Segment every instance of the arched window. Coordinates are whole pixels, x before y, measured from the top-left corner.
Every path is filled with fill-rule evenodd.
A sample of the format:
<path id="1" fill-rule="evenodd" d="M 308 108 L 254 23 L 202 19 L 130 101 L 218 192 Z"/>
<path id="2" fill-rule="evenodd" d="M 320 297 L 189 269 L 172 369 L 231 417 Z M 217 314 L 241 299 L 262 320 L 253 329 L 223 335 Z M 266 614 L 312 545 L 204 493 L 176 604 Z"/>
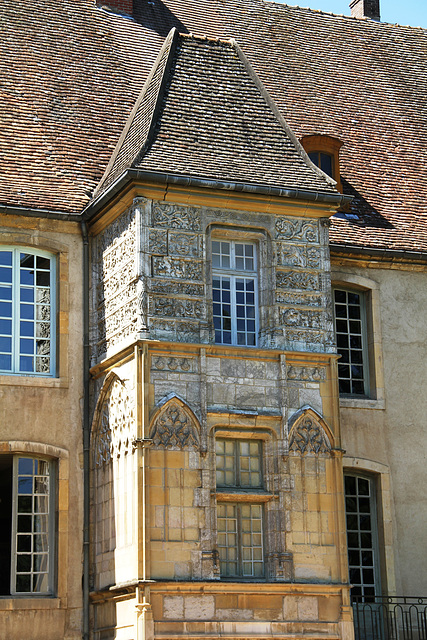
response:
<path id="1" fill-rule="evenodd" d="M 56 329 L 55 316 L 56 311 L 55 278 L 56 262 L 52 254 L 23 247 L 2 247 L 0 249 L 0 373 L 47 376 L 55 376 Z"/>

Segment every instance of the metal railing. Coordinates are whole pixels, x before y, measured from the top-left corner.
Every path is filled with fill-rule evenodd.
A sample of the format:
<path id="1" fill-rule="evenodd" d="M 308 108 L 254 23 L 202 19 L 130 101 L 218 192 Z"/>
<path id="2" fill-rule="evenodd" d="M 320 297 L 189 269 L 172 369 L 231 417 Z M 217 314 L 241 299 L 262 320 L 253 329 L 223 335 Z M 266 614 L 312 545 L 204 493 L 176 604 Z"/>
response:
<path id="1" fill-rule="evenodd" d="M 355 634 L 355 640 L 427 640 L 427 597 L 376 597 L 367 598 L 359 597 L 352 597 Z"/>

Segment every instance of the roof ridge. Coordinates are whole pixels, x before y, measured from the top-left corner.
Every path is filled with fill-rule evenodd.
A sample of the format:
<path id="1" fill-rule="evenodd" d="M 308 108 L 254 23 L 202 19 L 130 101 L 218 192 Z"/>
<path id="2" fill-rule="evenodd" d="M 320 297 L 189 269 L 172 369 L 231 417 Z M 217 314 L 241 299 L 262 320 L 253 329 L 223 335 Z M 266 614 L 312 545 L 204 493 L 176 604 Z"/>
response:
<path id="1" fill-rule="evenodd" d="M 280 9 L 285 8 L 301 10 L 313 13 L 337 18 L 341 18 L 362 24 L 379 25 L 381 26 L 398 27 L 406 29 L 413 29 L 427 31 L 427 28 L 417 25 L 406 25 L 395 22 L 388 22 L 381 20 L 375 20 L 366 16 L 362 17 L 358 17 L 350 15 L 335 13 L 309 7 L 304 7 L 297 5 L 291 5 L 286 3 L 278 2 L 278 0 L 262 0 L 266 5 L 275 6 L 275 8 Z"/>
<path id="2" fill-rule="evenodd" d="M 166 38 L 162 46 L 149 74 L 129 115 L 124 128 L 121 134 L 101 179 L 93 193 L 92 199 L 95 199 L 103 189 L 105 182 L 113 169 L 124 143 L 130 131 L 136 115 L 150 87 L 166 51 L 167 51 L 167 58 L 161 74 L 161 80 L 158 87 L 156 96 L 150 117 L 150 123 L 143 143 L 138 154 L 132 160 L 131 164 L 137 160 L 147 148 L 151 142 L 154 133 L 157 115 L 159 110 L 167 79 L 173 55 L 175 50 L 179 35 L 177 29 L 173 27 Z"/>

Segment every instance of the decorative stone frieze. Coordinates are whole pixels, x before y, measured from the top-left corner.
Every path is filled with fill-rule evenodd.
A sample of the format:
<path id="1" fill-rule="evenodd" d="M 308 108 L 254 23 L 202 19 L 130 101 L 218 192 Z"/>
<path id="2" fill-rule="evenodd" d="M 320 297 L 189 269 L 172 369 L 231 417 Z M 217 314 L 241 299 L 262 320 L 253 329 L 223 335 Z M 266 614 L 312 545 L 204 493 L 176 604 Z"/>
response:
<path id="1" fill-rule="evenodd" d="M 289 450 L 302 455 L 307 454 L 329 453 L 331 449 L 331 445 L 327 435 L 319 420 L 315 418 L 314 414 L 310 412 L 310 414 L 303 413 L 301 417 L 297 420 L 290 431 L 289 440 Z"/>
<path id="2" fill-rule="evenodd" d="M 276 237 L 281 240 L 314 243 L 318 243 L 319 239 L 319 232 L 318 223 L 314 221 L 308 221 L 305 219 L 290 219 L 281 217 L 276 219 Z"/>
<path id="3" fill-rule="evenodd" d="M 286 329 L 286 337 L 288 342 L 302 343 L 319 345 L 325 343 L 325 332 L 321 331 L 303 330 L 298 330 Z"/>
<path id="4" fill-rule="evenodd" d="M 161 371 L 182 372 L 186 373 L 195 371 L 195 358 L 174 357 L 162 356 L 158 356 L 152 358 L 152 369 Z"/>
<path id="5" fill-rule="evenodd" d="M 322 311 L 312 310 L 290 309 L 282 310 L 282 321 L 284 325 L 296 326 L 304 328 L 316 328 L 314 329 L 322 328 L 324 324 L 324 315 Z"/>
<path id="6" fill-rule="evenodd" d="M 320 282 L 319 275 L 314 273 L 296 271 L 276 271 L 276 285 L 278 289 L 294 289 L 313 290 L 315 291 L 320 289 Z"/>
<path id="7" fill-rule="evenodd" d="M 315 367 L 295 366 L 291 365 L 287 367 L 287 378 L 290 380 L 294 380 L 315 382 L 322 381 L 326 379 L 326 369 L 323 367 Z"/>
<path id="8" fill-rule="evenodd" d="M 286 291 L 276 291 L 276 304 L 288 304 L 293 306 L 298 305 L 313 307 L 319 307 L 323 306 L 323 299 L 321 294 L 301 293 L 297 293 Z"/>
<path id="9" fill-rule="evenodd" d="M 181 318 L 202 318 L 206 317 L 205 305 L 199 301 L 185 300 L 177 298 L 167 298 L 153 297 L 151 301 L 151 311 L 152 315 Z"/>
<path id="10" fill-rule="evenodd" d="M 154 226 L 172 229 L 200 230 L 201 226 L 200 217 L 200 210 L 193 207 L 184 207 L 179 205 L 156 203 L 153 206 L 152 220 Z"/>
<path id="11" fill-rule="evenodd" d="M 204 284 L 200 284 L 181 282 L 165 282 L 165 280 L 158 280 L 153 277 L 150 281 L 150 289 L 153 293 L 185 295 L 191 296 L 204 297 L 205 288 Z"/>
<path id="12" fill-rule="evenodd" d="M 163 257 L 153 256 L 153 275 L 158 277 L 184 279 L 189 280 L 202 280 L 203 274 L 202 262 L 198 261 L 181 259 L 168 257 Z"/>
<path id="13" fill-rule="evenodd" d="M 184 405 L 177 400 L 170 400 L 160 411 L 155 420 L 152 426 L 150 437 L 154 446 L 160 447 L 181 449 L 189 447 L 198 447 L 199 443 L 198 430 L 195 421 L 190 412 Z"/>

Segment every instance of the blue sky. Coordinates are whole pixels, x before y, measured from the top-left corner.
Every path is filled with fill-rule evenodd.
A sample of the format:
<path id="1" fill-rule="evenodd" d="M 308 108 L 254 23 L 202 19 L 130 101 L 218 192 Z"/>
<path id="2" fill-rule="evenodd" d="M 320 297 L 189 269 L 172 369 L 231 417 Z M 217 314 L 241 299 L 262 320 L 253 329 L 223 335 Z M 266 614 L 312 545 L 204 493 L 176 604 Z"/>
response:
<path id="1" fill-rule="evenodd" d="M 380 0 L 380 6 L 381 20 L 384 22 L 397 23 L 402 25 L 421 26 L 427 29 L 427 0 Z M 296 5 L 333 13 L 338 14 L 350 15 L 350 11 L 349 6 L 350 0 L 273 0 L 291 5 Z"/>

